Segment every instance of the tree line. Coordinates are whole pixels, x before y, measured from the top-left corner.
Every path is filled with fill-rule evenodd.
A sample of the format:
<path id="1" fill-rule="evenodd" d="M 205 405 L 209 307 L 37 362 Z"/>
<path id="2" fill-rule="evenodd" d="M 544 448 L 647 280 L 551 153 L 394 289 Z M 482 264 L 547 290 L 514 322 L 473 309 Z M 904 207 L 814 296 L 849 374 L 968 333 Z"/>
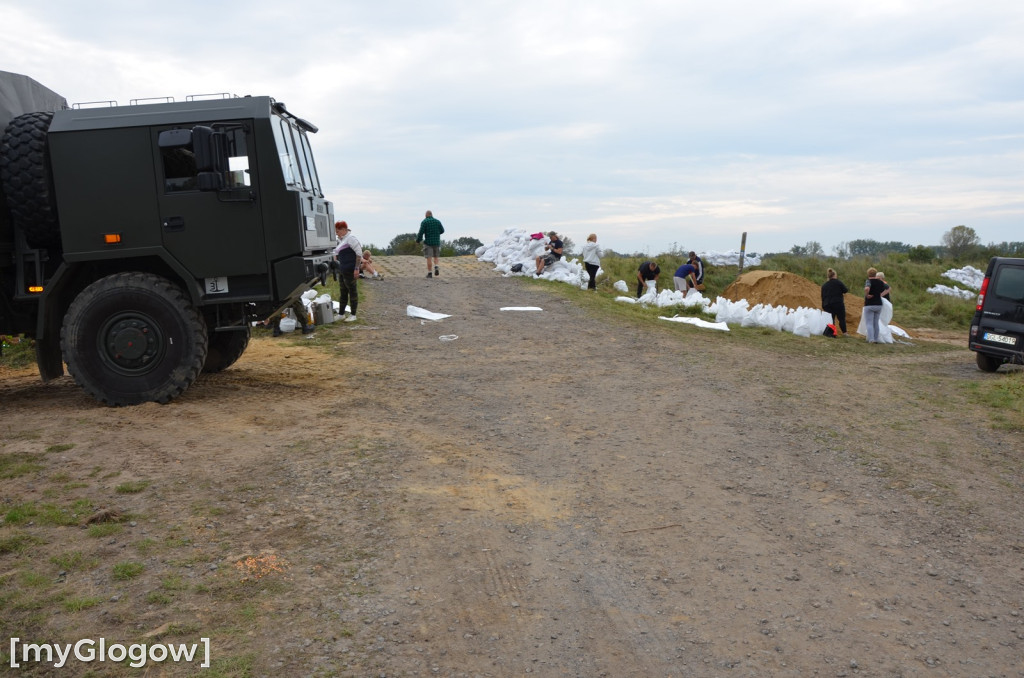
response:
<path id="1" fill-rule="evenodd" d="M 932 246 L 922 245 L 912 245 L 896 241 L 879 241 L 868 239 L 859 239 L 840 243 L 833 247 L 833 256 L 843 259 L 864 256 L 871 258 L 893 253 L 906 254 L 909 260 L 920 263 L 926 263 L 939 259 L 963 260 L 968 259 L 986 259 L 996 256 L 1008 256 L 1017 257 L 1024 256 L 1024 241 L 1007 241 L 982 245 L 979 237 L 974 229 L 964 225 L 957 225 L 942 235 L 941 244 Z M 810 241 L 803 245 L 794 245 L 788 253 L 796 256 L 815 257 L 822 257 L 826 254 L 818 241 Z"/>
<path id="2" fill-rule="evenodd" d="M 421 255 L 423 244 L 416 242 L 417 233 L 406 233 L 394 237 L 386 248 L 380 248 L 380 253 L 384 255 Z M 461 237 L 449 241 L 441 240 L 441 256 L 458 256 L 474 254 L 477 249 L 484 244 L 475 237 Z"/>

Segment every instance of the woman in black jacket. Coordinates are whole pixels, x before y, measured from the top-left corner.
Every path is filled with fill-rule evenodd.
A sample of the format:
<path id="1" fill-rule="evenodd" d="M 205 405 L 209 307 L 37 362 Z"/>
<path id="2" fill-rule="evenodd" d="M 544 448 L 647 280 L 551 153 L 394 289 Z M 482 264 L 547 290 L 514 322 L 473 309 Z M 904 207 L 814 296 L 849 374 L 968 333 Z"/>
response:
<path id="1" fill-rule="evenodd" d="M 867 341 L 871 343 L 879 343 L 879 328 L 881 312 L 883 308 L 882 294 L 887 288 L 886 283 L 876 277 L 877 271 L 873 266 L 867 270 L 868 278 L 865 283 L 865 297 L 863 314 L 866 325 Z"/>
<path id="2" fill-rule="evenodd" d="M 849 291 L 845 284 L 838 278 L 835 270 L 830 267 L 827 271 L 827 281 L 821 286 L 822 310 L 831 314 L 834 325 L 838 326 L 843 336 L 847 333 L 846 316 L 844 296 Z"/>

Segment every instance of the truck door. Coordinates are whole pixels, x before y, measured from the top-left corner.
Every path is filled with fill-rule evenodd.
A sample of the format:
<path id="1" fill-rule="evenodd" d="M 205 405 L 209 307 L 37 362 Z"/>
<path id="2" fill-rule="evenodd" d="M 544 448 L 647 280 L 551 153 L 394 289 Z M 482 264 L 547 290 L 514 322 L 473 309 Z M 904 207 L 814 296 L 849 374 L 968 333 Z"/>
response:
<path id="1" fill-rule="evenodd" d="M 162 241 L 167 252 L 183 264 L 203 284 L 206 296 L 225 298 L 237 296 L 252 298 L 267 294 L 268 266 L 265 240 L 257 190 L 258 182 L 250 125 L 218 123 L 207 127 L 199 126 L 191 129 L 215 130 L 227 156 L 228 166 L 217 172 L 201 172 L 196 160 L 209 150 L 190 129 L 154 128 L 153 139 L 159 166 L 157 174 Z M 176 144 L 166 142 L 176 134 L 182 143 Z M 211 175 L 217 185 L 210 186 Z"/>

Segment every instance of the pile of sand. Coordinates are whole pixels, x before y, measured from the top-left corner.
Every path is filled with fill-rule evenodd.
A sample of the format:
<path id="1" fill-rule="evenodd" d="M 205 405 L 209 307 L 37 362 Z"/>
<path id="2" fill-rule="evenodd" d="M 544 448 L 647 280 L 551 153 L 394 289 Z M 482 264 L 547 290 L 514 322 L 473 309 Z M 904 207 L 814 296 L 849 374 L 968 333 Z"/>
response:
<path id="1" fill-rule="evenodd" d="M 721 296 L 732 301 L 746 299 L 751 307 L 757 304 L 770 304 L 774 306 L 783 306 L 793 309 L 801 307 L 810 308 L 821 308 L 821 285 L 795 274 L 779 271 L 763 271 L 759 270 L 746 273 L 741 275 L 723 291 Z M 844 296 L 848 330 L 854 333 L 859 322 L 863 307 L 863 298 L 849 294 Z"/>

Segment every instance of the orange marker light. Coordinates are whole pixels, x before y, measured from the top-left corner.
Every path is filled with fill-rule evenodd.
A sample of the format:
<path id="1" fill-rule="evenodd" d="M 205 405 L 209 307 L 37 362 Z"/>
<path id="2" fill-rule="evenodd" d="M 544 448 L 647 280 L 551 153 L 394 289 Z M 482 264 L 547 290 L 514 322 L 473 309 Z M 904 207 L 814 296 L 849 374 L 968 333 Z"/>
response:
<path id="1" fill-rule="evenodd" d="M 29 293 L 42 293 L 44 289 L 43 286 L 29 286 L 28 289 Z"/>
<path id="2" fill-rule="evenodd" d="M 119 244 L 121 241 L 121 235 L 117 233 L 109 233 L 104 235 L 104 242 L 107 244 Z"/>

